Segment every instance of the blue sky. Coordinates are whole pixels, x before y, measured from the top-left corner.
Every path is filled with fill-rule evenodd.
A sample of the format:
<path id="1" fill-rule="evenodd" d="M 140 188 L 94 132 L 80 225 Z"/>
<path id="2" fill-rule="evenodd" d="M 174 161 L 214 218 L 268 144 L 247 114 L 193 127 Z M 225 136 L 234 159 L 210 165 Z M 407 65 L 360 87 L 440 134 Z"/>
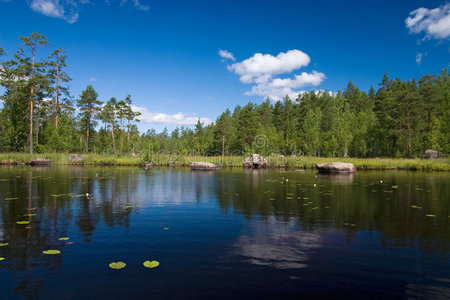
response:
<path id="1" fill-rule="evenodd" d="M 0 0 L 0 46 L 12 55 L 20 44 L 18 36 L 27 36 L 35 31 L 47 36 L 52 45 L 39 50 L 39 55 L 46 56 L 54 49 L 65 46 L 67 53 L 68 72 L 72 79 L 70 90 L 76 98 L 88 84 L 92 84 L 104 102 L 113 96 L 122 99 L 128 94 L 132 95 L 133 102 L 143 113 L 140 129 L 154 128 L 159 131 L 166 126 L 171 129 L 180 124 L 190 125 L 199 117 L 206 122 L 215 119 L 227 108 L 233 109 L 237 104 L 244 105 L 250 101 L 260 103 L 267 95 L 275 98 L 305 90 L 318 89 L 334 91 L 345 88 L 350 79 L 364 90 L 378 84 L 386 69 L 391 77 L 399 77 L 403 79 L 418 78 L 427 73 L 438 73 L 450 63 L 450 3 L 443 1 L 269 1 L 228 1 L 66 0 Z"/>

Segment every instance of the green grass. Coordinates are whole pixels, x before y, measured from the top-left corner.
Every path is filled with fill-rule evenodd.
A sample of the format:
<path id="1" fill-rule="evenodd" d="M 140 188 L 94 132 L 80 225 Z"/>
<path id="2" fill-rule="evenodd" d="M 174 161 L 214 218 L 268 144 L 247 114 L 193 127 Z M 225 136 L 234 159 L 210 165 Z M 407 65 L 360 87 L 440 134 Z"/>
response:
<path id="1" fill-rule="evenodd" d="M 266 158 L 273 167 L 280 167 L 293 169 L 304 168 L 315 168 L 316 163 L 337 162 L 335 161 L 353 163 L 357 169 L 363 170 L 378 169 L 376 170 L 389 169 L 414 170 L 427 170 L 450 171 L 450 159 L 445 158 L 430 160 L 412 159 L 372 158 L 331 158 L 300 156 L 296 157 L 286 156 L 267 156 Z M 191 162 L 200 161 L 205 161 L 214 163 L 222 167 L 241 167 L 245 156 L 226 156 L 223 158 L 220 156 L 194 156 L 180 155 L 156 154 L 151 157 L 152 161 L 158 166 L 164 166 L 171 160 L 178 166 L 188 166 Z M 39 158 L 44 158 L 52 160 L 54 164 L 59 165 L 69 164 L 69 154 L 65 153 L 29 154 L 25 153 L 0 153 L 0 163 L 5 164 L 29 163 L 32 159 Z M 94 154 L 85 155 L 85 165 L 109 165 L 140 166 L 144 164 L 142 157 L 120 156 Z"/>

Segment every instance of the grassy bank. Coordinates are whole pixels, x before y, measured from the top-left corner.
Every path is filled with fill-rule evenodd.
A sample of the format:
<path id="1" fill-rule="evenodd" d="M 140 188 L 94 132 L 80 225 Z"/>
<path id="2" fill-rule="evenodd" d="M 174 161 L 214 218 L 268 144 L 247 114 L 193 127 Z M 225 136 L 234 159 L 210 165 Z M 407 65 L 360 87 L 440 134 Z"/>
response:
<path id="1" fill-rule="evenodd" d="M 293 169 L 302 168 L 315 168 L 316 163 L 332 162 L 336 161 L 353 163 L 358 170 L 371 169 L 432 170 L 445 171 L 450 171 L 450 159 L 445 158 L 430 160 L 412 159 L 372 158 L 328 158 L 301 156 L 296 157 L 286 156 L 267 156 L 266 158 L 273 167 L 280 167 Z M 206 161 L 211 162 L 223 167 L 241 167 L 245 156 L 226 156 L 223 158 L 220 156 L 192 156 L 180 155 L 158 154 L 151 157 L 156 166 L 165 166 L 170 162 L 174 162 L 176 166 L 188 166 L 191 162 L 200 161 Z M 32 154 L 22 153 L 0 153 L 0 164 L 28 164 L 32 159 L 41 158 L 50 159 L 55 165 L 65 165 L 70 164 L 69 158 L 69 154 L 63 153 Z M 145 163 L 143 159 L 139 157 L 106 155 L 96 154 L 85 155 L 85 165 L 94 165 L 141 166 Z"/>

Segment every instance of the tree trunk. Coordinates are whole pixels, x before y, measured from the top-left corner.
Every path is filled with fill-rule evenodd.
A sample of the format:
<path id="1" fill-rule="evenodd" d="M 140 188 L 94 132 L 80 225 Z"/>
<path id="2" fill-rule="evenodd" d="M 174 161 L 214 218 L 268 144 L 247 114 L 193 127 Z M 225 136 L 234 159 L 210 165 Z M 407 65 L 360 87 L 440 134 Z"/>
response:
<path id="1" fill-rule="evenodd" d="M 88 154 L 88 150 L 89 138 L 89 123 L 91 122 L 88 122 L 88 124 L 86 134 L 86 141 L 85 145 L 86 145 L 85 153 Z"/>
<path id="2" fill-rule="evenodd" d="M 128 143 L 130 143 L 130 119 L 128 119 L 128 123 L 127 134 Z"/>
<path id="3" fill-rule="evenodd" d="M 33 47 L 32 51 L 33 55 L 32 68 L 32 75 L 31 77 L 32 83 L 30 91 L 30 123 L 29 134 L 30 146 L 29 144 L 30 150 L 30 154 L 33 154 L 33 110 L 34 106 L 33 102 L 34 98 L 34 84 L 33 79 L 34 81 L 35 63 L 35 52 L 37 41 L 36 41 Z"/>
<path id="4" fill-rule="evenodd" d="M 224 157 L 224 147 L 225 137 L 226 136 L 222 135 L 222 161 Z"/>
<path id="5" fill-rule="evenodd" d="M 111 123 L 111 132 L 112 136 L 113 150 L 115 156 L 116 154 L 115 138 L 114 131 L 114 125 L 112 121 Z"/>
<path id="6" fill-rule="evenodd" d="M 56 128 L 58 128 L 59 110 L 60 110 L 59 105 L 59 53 L 57 57 L 56 74 L 56 115 L 55 124 Z"/>

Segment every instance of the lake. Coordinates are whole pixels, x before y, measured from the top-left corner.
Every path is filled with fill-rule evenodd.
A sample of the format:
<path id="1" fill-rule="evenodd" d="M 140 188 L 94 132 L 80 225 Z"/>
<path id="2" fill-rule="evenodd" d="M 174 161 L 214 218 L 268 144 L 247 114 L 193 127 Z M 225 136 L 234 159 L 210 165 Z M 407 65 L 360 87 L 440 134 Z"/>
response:
<path id="1" fill-rule="evenodd" d="M 394 298 L 437 299 L 450 297 L 450 174 L 446 172 L 361 171 L 353 175 L 318 175 L 313 169 L 303 173 L 268 170 L 223 169 L 216 172 L 202 171 L 193 172 L 184 168 L 157 168 L 147 170 L 129 167 L 12 167 L 2 166 L 0 170 L 0 255 L 0 299 L 55 299 L 248 298 L 331 298 L 364 299 Z M 121 261 L 127 264 L 124 269 L 111 269 L 108 264 Z M 157 261 L 161 264 L 154 268 L 143 267 L 143 261 Z M 61 254 L 45 255 L 45 250 L 59 250 Z"/>

